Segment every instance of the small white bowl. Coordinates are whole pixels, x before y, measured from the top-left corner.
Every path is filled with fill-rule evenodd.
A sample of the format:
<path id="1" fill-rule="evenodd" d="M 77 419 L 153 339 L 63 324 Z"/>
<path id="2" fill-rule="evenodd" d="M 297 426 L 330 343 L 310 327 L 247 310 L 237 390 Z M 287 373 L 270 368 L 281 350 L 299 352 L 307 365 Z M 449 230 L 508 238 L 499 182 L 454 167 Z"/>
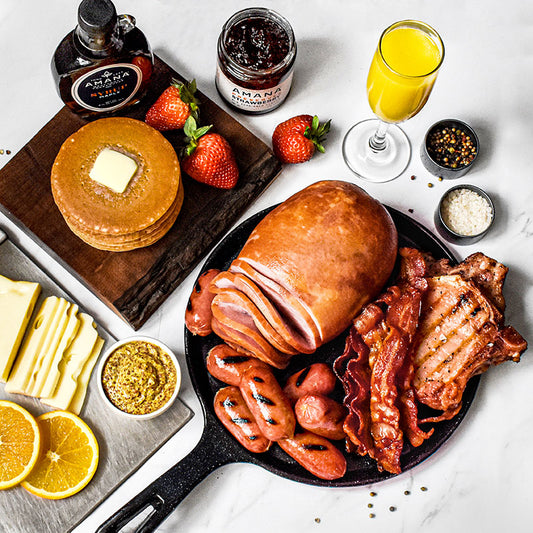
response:
<path id="1" fill-rule="evenodd" d="M 97 373 L 98 389 L 103 400 L 117 413 L 128 418 L 138 420 L 144 420 L 153 418 L 165 412 L 173 403 L 178 395 L 181 383 L 181 369 L 176 357 L 172 350 L 162 342 L 150 337 L 144 336 L 132 336 L 117 342 L 110 346 L 104 353 L 99 363 Z M 157 346 L 169 356 L 176 369 L 176 385 L 172 395 L 166 403 L 158 409 L 152 412 L 144 414 L 134 414 L 128 413 L 120 409 L 110 400 L 105 391 L 102 383 L 103 369 L 108 359 L 117 349 L 126 344 L 138 341 L 143 341 Z"/>

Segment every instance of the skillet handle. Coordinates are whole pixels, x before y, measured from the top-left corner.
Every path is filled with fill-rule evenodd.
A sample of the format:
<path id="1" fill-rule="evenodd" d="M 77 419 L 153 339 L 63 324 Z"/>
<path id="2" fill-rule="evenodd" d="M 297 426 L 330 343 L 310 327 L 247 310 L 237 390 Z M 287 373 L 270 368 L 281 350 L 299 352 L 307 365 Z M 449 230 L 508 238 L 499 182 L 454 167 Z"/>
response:
<path id="1" fill-rule="evenodd" d="M 204 430 L 201 439 L 195 448 L 184 458 L 178 463 L 172 467 L 99 526 L 96 533 L 115 533 L 119 531 L 147 508 L 152 507 L 152 511 L 134 532 L 138 533 L 148 533 L 154 531 L 174 509 L 193 489 L 198 484 L 217 468 L 233 461 L 231 456 L 226 456 L 216 448 L 218 439 L 213 439 L 213 434 Z"/>

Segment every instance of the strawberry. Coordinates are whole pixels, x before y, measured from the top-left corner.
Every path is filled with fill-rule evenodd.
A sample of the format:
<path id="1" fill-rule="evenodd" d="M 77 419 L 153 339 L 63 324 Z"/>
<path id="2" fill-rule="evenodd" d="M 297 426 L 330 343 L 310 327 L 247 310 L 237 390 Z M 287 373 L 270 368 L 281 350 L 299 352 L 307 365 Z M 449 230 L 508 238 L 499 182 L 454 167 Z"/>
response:
<path id="1" fill-rule="evenodd" d="M 230 189 L 236 185 L 239 175 L 237 164 L 231 147 L 225 138 L 216 133 L 207 133 L 212 126 L 197 127 L 193 117 L 188 117 L 184 127 L 184 131 L 189 143 L 186 149 L 186 155 L 182 161 L 182 169 L 191 177 L 197 181 L 217 188 Z"/>
<path id="2" fill-rule="evenodd" d="M 314 154 L 316 149 L 323 154 L 325 150 L 322 144 L 330 128 L 330 120 L 321 125 L 317 116 L 304 115 L 300 115 L 291 118 L 279 124 L 275 129 L 272 136 L 272 143 L 274 152 L 277 158 L 283 163 L 301 163 L 309 160 Z"/>
<path id="3" fill-rule="evenodd" d="M 190 83 L 184 84 L 174 80 L 170 86 L 161 95 L 148 111 L 146 115 L 145 122 L 159 131 L 163 131 L 183 128 L 188 117 L 193 116 L 197 121 L 199 106 L 199 100 L 195 97 L 196 87 L 196 81 L 193 79 Z"/>

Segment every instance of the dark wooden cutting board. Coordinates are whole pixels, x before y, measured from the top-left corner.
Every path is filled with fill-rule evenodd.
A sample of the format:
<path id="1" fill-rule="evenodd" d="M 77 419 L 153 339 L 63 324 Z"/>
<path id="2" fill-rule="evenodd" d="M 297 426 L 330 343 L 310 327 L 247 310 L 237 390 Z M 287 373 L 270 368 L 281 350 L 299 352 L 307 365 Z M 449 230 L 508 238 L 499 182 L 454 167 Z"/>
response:
<path id="1" fill-rule="evenodd" d="M 280 172 L 281 166 L 268 146 L 207 97 L 200 93 L 202 124 L 214 124 L 213 130 L 225 136 L 233 148 L 239 166 L 240 176 L 238 185 L 232 190 L 220 190 L 198 183 L 184 174 L 185 200 L 177 221 L 167 235 L 151 246 L 127 252 L 107 252 L 90 247 L 71 232 L 54 203 L 50 187 L 50 173 L 55 158 L 64 140 L 87 122 L 83 119 L 64 108 L 29 141 L 0 172 L 0 208 L 14 221 L 28 230 L 30 235 L 77 277 L 104 302 L 136 330 L 141 326 L 235 222 L 250 202 L 259 195 Z M 147 110 L 174 78 L 184 79 L 156 56 L 154 78 L 147 96 L 142 103 L 123 115 L 143 120 Z M 182 142 L 182 132 L 169 132 L 164 134 L 177 150 Z"/>

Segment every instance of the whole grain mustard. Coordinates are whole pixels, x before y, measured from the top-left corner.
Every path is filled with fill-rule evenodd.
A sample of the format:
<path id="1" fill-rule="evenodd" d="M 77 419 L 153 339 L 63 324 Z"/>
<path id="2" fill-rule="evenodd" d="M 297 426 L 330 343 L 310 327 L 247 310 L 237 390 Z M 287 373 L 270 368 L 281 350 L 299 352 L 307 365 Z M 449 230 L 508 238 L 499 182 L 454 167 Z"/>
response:
<path id="1" fill-rule="evenodd" d="M 163 407 L 170 399 L 176 387 L 177 378 L 175 366 L 169 355 L 158 346 L 146 341 L 131 341 L 117 348 L 109 357 L 104 366 L 102 374 L 102 384 L 105 392 L 110 401 L 119 409 L 130 414 L 139 415 L 151 413 Z"/>

